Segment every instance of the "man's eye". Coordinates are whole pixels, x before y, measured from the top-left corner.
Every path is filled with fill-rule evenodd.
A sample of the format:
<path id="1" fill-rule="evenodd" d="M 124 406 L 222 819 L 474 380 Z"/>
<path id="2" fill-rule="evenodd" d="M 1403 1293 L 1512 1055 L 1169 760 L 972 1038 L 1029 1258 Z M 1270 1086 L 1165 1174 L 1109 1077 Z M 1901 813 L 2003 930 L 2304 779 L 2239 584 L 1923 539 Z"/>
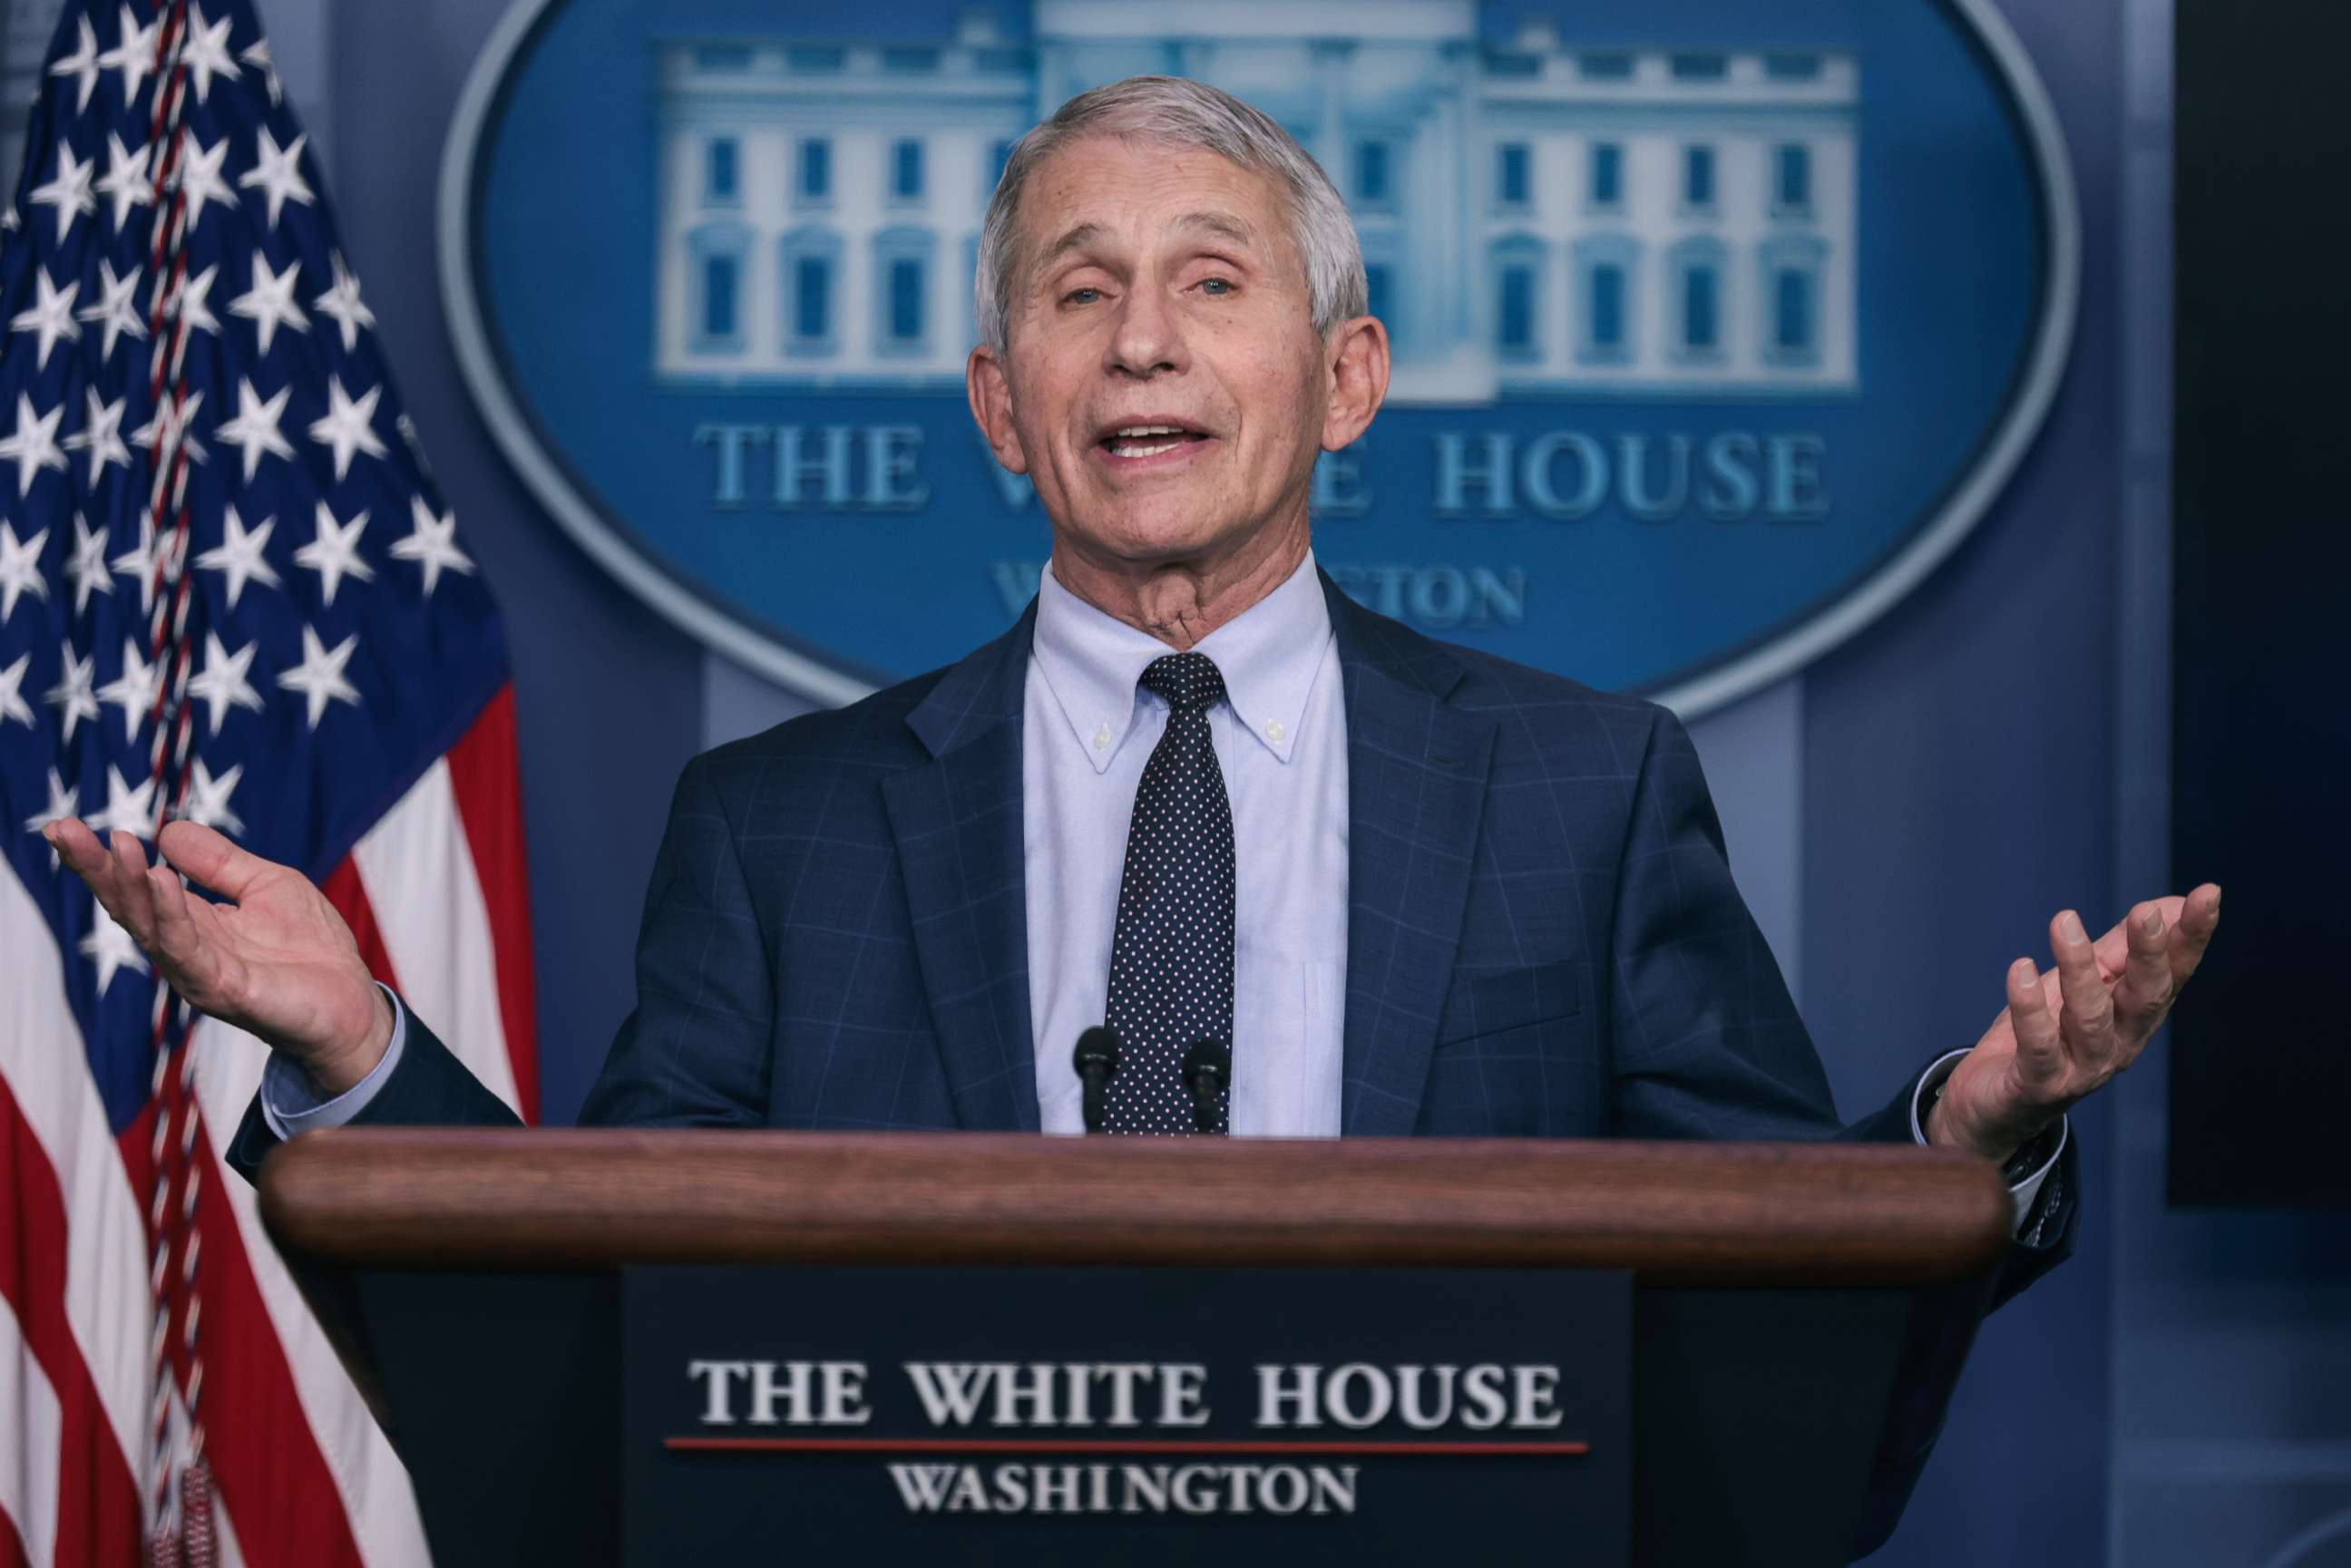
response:
<path id="1" fill-rule="evenodd" d="M 1200 287 L 1205 290 L 1218 295 L 1230 294 L 1234 286 L 1230 280 L 1220 277 L 1212 277 L 1203 280 Z"/>
<path id="2" fill-rule="evenodd" d="M 1064 297 L 1064 302 L 1088 303 L 1092 301 L 1080 298 L 1081 296 L 1098 296 L 1099 290 L 1088 285 L 1073 290 Z"/>

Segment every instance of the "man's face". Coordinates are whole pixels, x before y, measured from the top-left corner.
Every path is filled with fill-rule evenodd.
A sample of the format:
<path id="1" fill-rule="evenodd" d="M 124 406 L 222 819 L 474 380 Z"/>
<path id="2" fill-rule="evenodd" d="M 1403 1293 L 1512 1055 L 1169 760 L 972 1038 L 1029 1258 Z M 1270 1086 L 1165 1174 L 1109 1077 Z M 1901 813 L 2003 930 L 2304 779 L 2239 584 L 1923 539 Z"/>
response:
<path id="1" fill-rule="evenodd" d="M 1068 145 L 1038 167 L 1021 200 L 1018 264 L 1007 311 L 1008 363 L 977 350 L 969 372 L 974 412 L 1005 466 L 1029 475 L 1063 548 L 1074 548 L 1102 562 L 1134 565 L 1218 557 L 1274 525 L 1303 522 L 1313 459 L 1333 433 L 1343 446 L 1371 415 L 1331 417 L 1334 380 L 1323 338 L 1313 330 L 1303 264 L 1290 238 L 1283 197 L 1273 180 L 1202 150 L 1094 136 Z"/>

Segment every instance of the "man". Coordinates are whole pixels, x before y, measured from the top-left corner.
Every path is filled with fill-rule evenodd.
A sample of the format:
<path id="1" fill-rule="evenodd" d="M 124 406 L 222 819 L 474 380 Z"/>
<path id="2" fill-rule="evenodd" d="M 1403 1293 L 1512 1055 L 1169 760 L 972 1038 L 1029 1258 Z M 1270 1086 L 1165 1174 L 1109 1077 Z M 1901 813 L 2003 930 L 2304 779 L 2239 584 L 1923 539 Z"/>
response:
<path id="1" fill-rule="evenodd" d="M 1229 1041 L 1230 1071 L 1200 1106 L 1216 1129 L 1255 1134 L 1918 1139 L 2009 1165 L 2020 1228 L 1993 1299 L 2021 1289 L 2070 1249 L 2078 1182 L 2064 1111 L 2129 1063 L 2161 1019 L 2217 926 L 2219 888 L 2145 903 L 2095 944 L 2070 911 L 2052 922 L 2053 970 L 2017 959 L 2002 1012 L 1971 1050 L 1938 1055 L 1873 1116 L 1840 1128 L 1819 1061 L 1726 865 L 1719 825 L 1688 738 L 1667 711 L 1424 638 L 1352 602 L 1312 566 L 1308 505 L 1314 458 L 1361 435 L 1384 396 L 1389 360 L 1344 205 L 1319 168 L 1273 120 L 1210 87 L 1141 76 L 1075 98 L 1014 149 L 984 228 L 968 399 L 997 459 L 1032 479 L 1055 541 L 1038 597 L 1012 631 L 950 667 L 696 758 L 684 772 L 650 888 L 637 956 L 639 996 L 581 1116 L 596 1124 L 1081 1130 L 1084 1097 L 1071 1051 L 1083 1029 L 1109 1021 L 1121 1048 L 1101 1097 L 1109 1131 L 1187 1132 L 1195 1111 L 1183 1064 L 1193 1040 Z M 248 1174 L 278 1136 L 340 1121 L 505 1123 L 513 1118 L 362 967 L 349 934 L 309 883 L 188 822 L 169 825 L 159 846 L 172 868 L 233 902 L 203 903 L 119 832 L 110 852 L 79 821 L 57 822 L 49 840 L 193 1005 L 256 1034 L 277 1051 L 232 1155 Z"/>

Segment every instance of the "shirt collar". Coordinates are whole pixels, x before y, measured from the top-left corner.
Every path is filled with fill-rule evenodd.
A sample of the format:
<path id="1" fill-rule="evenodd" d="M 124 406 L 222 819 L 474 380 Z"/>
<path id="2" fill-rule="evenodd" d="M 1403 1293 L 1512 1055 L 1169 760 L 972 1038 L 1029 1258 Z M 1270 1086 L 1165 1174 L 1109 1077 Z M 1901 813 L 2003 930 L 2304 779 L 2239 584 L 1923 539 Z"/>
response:
<path id="1" fill-rule="evenodd" d="M 1215 660 L 1226 685 L 1228 704 L 1241 725 L 1285 765 L 1292 753 L 1312 685 L 1333 632 L 1311 549 L 1297 568 L 1275 591 L 1196 643 L 1196 650 Z M 1048 563 L 1041 574 L 1031 654 L 1068 721 L 1073 741 L 1098 774 L 1107 769 L 1134 727 L 1143 704 L 1160 701 L 1139 689 L 1139 677 L 1150 662 L 1171 652 L 1167 644 L 1089 604 L 1059 583 Z"/>

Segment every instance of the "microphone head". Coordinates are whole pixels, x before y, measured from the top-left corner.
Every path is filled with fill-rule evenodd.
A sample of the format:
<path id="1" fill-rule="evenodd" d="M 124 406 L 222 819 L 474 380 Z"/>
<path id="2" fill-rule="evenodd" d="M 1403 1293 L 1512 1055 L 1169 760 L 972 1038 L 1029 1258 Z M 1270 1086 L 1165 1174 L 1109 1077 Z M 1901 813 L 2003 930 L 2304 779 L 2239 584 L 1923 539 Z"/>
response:
<path id="1" fill-rule="evenodd" d="M 1195 1040 L 1186 1048 L 1182 1062 L 1183 1080 L 1196 1091 L 1210 1092 L 1219 1092 L 1228 1084 L 1231 1066 L 1231 1050 L 1225 1041 L 1210 1038 Z"/>
<path id="2" fill-rule="evenodd" d="M 1115 1032 L 1106 1026 L 1094 1026 L 1082 1031 L 1077 1042 L 1073 1055 L 1073 1066 L 1081 1079 L 1099 1072 L 1105 1079 L 1116 1071 L 1121 1047 Z"/>

